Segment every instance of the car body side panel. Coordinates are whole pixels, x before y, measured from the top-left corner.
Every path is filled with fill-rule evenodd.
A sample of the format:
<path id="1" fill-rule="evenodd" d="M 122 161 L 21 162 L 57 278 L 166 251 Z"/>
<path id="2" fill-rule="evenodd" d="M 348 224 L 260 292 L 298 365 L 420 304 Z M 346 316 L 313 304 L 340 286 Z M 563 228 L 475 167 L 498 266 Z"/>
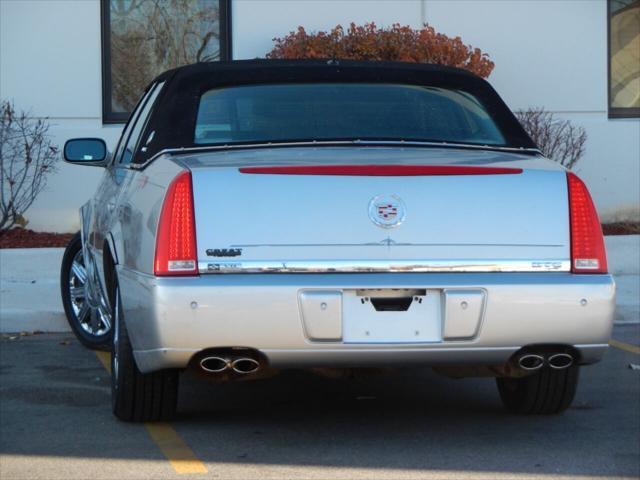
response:
<path id="1" fill-rule="evenodd" d="M 122 185 L 117 207 L 117 218 L 111 228 L 113 234 L 120 265 L 147 274 L 153 274 L 153 263 L 155 251 L 155 238 L 157 225 L 166 189 L 168 185 L 182 168 L 173 162 L 167 161 L 159 161 L 142 171 L 127 169 L 125 179 Z"/>
<path id="2" fill-rule="evenodd" d="M 111 169 L 106 169 L 102 177 L 95 195 L 82 207 L 82 223 L 83 255 L 88 274 L 88 281 L 96 299 L 96 295 L 102 295 L 106 298 L 106 284 L 104 272 L 103 250 L 112 227 L 115 207 L 119 191 L 117 185 L 113 179 L 113 173 Z"/>
<path id="3" fill-rule="evenodd" d="M 168 184 L 182 168 L 172 162 L 163 161 L 155 164 L 145 171 L 139 171 L 125 167 L 112 166 L 106 169 L 94 196 L 81 207 L 81 231 L 83 248 L 89 274 L 88 281 L 94 295 L 103 295 L 108 302 L 106 277 L 104 269 L 104 247 L 108 246 L 116 264 L 147 274 L 153 274 L 153 259 L 155 248 L 155 233 L 159 213 L 166 188 Z M 155 179 L 154 183 L 150 179 L 150 175 Z"/>

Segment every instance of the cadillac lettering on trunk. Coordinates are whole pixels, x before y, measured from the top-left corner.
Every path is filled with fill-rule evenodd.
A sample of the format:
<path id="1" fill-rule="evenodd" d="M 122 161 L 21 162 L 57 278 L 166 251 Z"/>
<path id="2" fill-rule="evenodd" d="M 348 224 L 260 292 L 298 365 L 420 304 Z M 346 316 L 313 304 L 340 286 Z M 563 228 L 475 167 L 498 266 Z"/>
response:
<path id="1" fill-rule="evenodd" d="M 336 368 L 430 366 L 447 375 L 494 377 L 506 408 L 521 413 L 560 413 L 571 404 L 581 367 L 599 361 L 606 350 L 613 320 L 615 288 L 607 267 L 603 238 L 595 208 L 584 183 L 574 174 L 544 158 L 489 83 L 467 72 L 440 66 L 396 63 L 301 61 L 243 61 L 193 65 L 166 72 L 148 86 L 128 122 L 112 155 L 100 139 L 72 139 L 63 149 L 67 162 L 105 167 L 102 181 L 93 198 L 81 208 L 81 230 L 66 251 L 62 267 L 62 295 L 69 322 L 84 345 L 111 348 L 113 411 L 118 418 L 130 421 L 169 419 L 175 412 L 180 371 L 191 368 L 220 379 L 262 378 L 284 368 Z"/>

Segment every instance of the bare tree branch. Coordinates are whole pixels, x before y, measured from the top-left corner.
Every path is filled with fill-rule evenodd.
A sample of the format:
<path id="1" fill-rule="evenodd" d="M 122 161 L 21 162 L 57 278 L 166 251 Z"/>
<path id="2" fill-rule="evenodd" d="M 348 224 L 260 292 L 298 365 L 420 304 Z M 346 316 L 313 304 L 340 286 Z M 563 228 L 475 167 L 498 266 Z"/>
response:
<path id="1" fill-rule="evenodd" d="M 55 171 L 58 158 L 58 149 L 51 141 L 48 135 L 49 125 L 45 120 L 32 118 L 29 114 L 23 111 L 17 114 L 13 104 L 7 101 L 1 101 L 0 107 L 0 234 L 15 225 L 24 221 L 23 215 L 33 203 L 39 194 L 45 187 L 48 174 Z"/>
<path id="2" fill-rule="evenodd" d="M 587 136 L 584 127 L 574 125 L 568 120 L 557 119 L 552 113 L 539 107 L 515 112 L 516 116 L 525 130 L 546 157 L 555 161 L 568 168 L 572 168 L 584 155 Z"/>

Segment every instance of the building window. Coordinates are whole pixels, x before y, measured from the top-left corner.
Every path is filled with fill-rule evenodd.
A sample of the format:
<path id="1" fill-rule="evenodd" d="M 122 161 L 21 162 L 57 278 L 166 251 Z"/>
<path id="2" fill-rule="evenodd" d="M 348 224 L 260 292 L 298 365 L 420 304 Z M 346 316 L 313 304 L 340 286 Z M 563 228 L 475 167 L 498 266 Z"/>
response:
<path id="1" fill-rule="evenodd" d="M 167 70 L 191 63 L 230 59 L 230 0 L 102 0 L 103 96 L 103 121 L 108 124 L 125 122 L 145 88 L 157 75 Z"/>
<path id="2" fill-rule="evenodd" d="M 608 7 L 609 83 L 609 117 L 640 117 L 640 0 L 608 0 Z"/>

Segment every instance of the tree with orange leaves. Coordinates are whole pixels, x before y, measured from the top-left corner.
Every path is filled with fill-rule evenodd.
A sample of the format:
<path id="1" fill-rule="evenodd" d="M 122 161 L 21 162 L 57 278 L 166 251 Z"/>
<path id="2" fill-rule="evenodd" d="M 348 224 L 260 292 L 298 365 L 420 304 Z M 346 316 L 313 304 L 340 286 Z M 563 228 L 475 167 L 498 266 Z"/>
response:
<path id="1" fill-rule="evenodd" d="M 279 59 L 309 59 L 318 58 L 364 60 L 399 61 L 419 63 L 431 63 L 452 66 L 468 70 L 484 78 L 488 77 L 495 66 L 488 55 L 477 48 L 465 44 L 460 37 L 452 37 L 436 32 L 433 27 L 426 25 L 420 29 L 395 24 L 387 28 L 378 28 L 375 23 L 367 23 L 360 27 L 352 22 L 347 30 L 338 25 L 328 32 L 324 31 L 309 33 L 301 26 L 295 31 L 282 38 L 274 38 L 275 46 L 266 58 Z"/>

